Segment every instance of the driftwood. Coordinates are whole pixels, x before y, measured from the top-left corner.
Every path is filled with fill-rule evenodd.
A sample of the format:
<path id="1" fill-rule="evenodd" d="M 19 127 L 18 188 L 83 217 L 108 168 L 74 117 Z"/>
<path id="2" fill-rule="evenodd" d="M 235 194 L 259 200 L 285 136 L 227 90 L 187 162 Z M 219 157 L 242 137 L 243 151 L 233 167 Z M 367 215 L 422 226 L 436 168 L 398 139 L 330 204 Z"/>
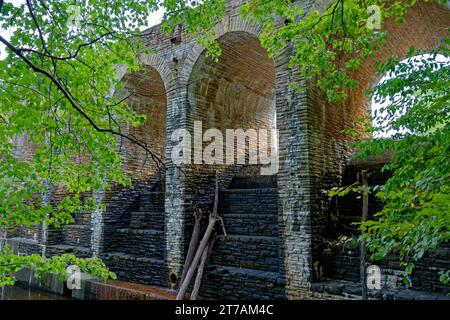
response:
<path id="1" fill-rule="evenodd" d="M 218 199 L 219 195 L 218 180 L 218 174 L 216 170 L 215 194 L 213 211 L 209 217 L 209 221 L 204 235 L 200 243 L 189 267 L 179 289 L 176 299 L 179 300 L 183 300 L 193 276 L 202 256 L 204 251 L 208 244 L 214 228 L 216 223 L 218 219 Z"/>
<path id="2" fill-rule="evenodd" d="M 213 247 L 215 242 L 217 238 L 217 235 L 214 235 L 211 239 L 203 252 L 197 272 L 196 279 L 195 277 L 194 287 L 190 297 L 191 300 L 197 300 L 201 283 L 206 265 L 212 252 Z"/>
<path id="3" fill-rule="evenodd" d="M 201 209 L 197 208 L 194 213 L 195 221 L 193 230 L 190 243 L 189 246 L 184 266 L 180 280 L 180 283 L 183 283 L 189 266 L 191 265 L 193 259 L 199 244 L 201 223 L 200 224 L 201 219 L 201 215 L 202 213 Z"/>
<path id="4" fill-rule="evenodd" d="M 176 299 L 179 300 L 183 300 L 194 273 L 200 260 L 204 250 L 208 243 L 216 222 L 216 219 L 211 215 L 209 218 L 209 223 L 201 242 L 200 243 L 192 262 L 187 272 L 184 280 L 181 285 Z"/>

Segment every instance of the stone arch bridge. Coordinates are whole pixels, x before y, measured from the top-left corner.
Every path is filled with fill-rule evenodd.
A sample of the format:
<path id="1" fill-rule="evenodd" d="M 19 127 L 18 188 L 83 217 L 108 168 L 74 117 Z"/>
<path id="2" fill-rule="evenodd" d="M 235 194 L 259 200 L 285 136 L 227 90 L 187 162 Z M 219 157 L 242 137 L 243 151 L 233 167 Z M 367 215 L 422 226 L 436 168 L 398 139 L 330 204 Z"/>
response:
<path id="1" fill-rule="evenodd" d="M 62 230 L 22 229 L 9 236 L 23 251 L 35 241 L 45 246 L 47 255 L 72 252 L 81 256 L 100 256 L 122 280 L 165 287 L 172 286 L 180 275 L 192 228 L 194 207 L 201 206 L 205 212 L 212 207 L 215 170 L 220 173 L 220 211 L 230 236 L 219 241 L 208 268 L 201 295 L 210 298 L 299 298 L 313 295 L 314 290 L 325 291 L 324 280 L 358 280 L 357 254 L 349 254 L 347 249 L 333 255 L 323 245 L 323 239 L 332 234 L 338 235 L 335 229 L 338 213 L 321 191 L 349 179 L 356 167 L 349 164 L 348 139 L 341 132 L 369 110 L 369 102 L 363 91 L 376 83 L 378 78 L 372 62 L 396 54 L 404 57 L 410 47 L 429 49 L 435 48 L 446 34 L 450 19 L 449 9 L 445 5 L 418 4 L 408 13 L 405 25 L 398 25 L 386 20 L 389 38 L 385 47 L 356 74 L 361 84 L 342 105 L 331 105 L 312 84 L 297 78 L 302 85 L 301 93 L 292 92 L 288 85 L 297 75 L 288 65 L 289 49 L 271 60 L 259 41 L 260 27 L 243 20 L 238 13 L 240 2 L 231 1 L 224 19 L 216 28 L 222 53 L 217 63 L 205 57 L 204 50 L 189 37 L 172 38 L 163 34 L 159 25 L 145 31 L 145 44 L 157 53 L 145 56 L 142 63 L 148 71 L 143 74 L 120 74 L 126 87 L 120 94 L 135 91 L 128 101 L 139 113 L 147 114 L 148 122 L 143 127 L 129 131 L 146 142 L 165 162 L 165 170 L 158 169 L 137 146 L 123 143 L 124 169 L 133 176 L 134 186 L 130 189 L 99 193 L 94 196 L 106 205 L 106 211 L 80 214 L 75 223 Z M 203 131 L 213 127 L 224 133 L 227 128 L 278 129 L 277 153 L 279 158 L 279 170 L 275 176 L 259 176 L 260 165 L 174 165 L 171 152 L 177 143 L 170 138 L 176 129 L 186 129 L 193 134 L 196 121 L 202 121 Z M 419 282 L 418 289 L 424 291 L 442 291 L 437 279 Z M 400 273 L 395 265 L 385 265 L 384 270 L 394 277 Z M 431 277 L 429 267 L 423 266 L 423 278 Z M 315 1 L 304 1 L 307 9 L 313 8 Z M 351 202 L 357 208 L 359 204 L 354 198 Z M 341 294 L 342 286 L 336 291 L 331 294 Z"/>

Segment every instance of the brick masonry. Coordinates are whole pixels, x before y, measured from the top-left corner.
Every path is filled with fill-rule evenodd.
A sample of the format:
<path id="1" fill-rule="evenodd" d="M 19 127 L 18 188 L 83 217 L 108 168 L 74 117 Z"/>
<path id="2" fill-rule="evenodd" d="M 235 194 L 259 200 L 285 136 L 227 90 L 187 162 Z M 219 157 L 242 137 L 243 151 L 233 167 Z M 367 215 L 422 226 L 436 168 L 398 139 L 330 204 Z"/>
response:
<path id="1" fill-rule="evenodd" d="M 341 106 L 330 105 L 313 84 L 305 82 L 288 64 L 291 47 L 270 60 L 258 39 L 261 28 L 244 20 L 237 14 L 242 1 L 229 1 L 226 16 L 215 28 L 223 53 L 217 64 L 206 58 L 202 49 L 190 36 L 183 36 L 181 41 L 174 41 L 157 26 L 145 31 L 145 45 L 157 52 L 144 56 L 142 63 L 148 70 L 143 74 L 128 74 L 120 69 L 124 88 L 118 95 L 136 92 L 127 102 L 148 118 L 148 123 L 140 129 L 126 129 L 145 141 L 165 162 L 164 170 L 156 166 L 137 147 L 124 142 L 120 151 L 124 158 L 124 170 L 132 175 L 133 187 L 129 189 L 114 188 L 94 195 L 98 202 L 106 204 L 105 212 L 79 213 L 74 224 L 59 230 L 47 229 L 42 226 L 9 230 L 7 237 L 23 250 L 35 251 L 44 248 L 47 255 L 72 252 L 81 256 L 100 256 L 122 280 L 171 287 L 180 275 L 193 223 L 192 213 L 195 207 L 201 207 L 205 213 L 213 207 L 214 173 L 218 169 L 221 193 L 220 208 L 230 235 L 217 242 L 201 292 L 203 298 L 325 298 L 342 297 L 341 292 L 314 292 L 310 290 L 314 283 L 322 280 L 313 267 L 333 260 L 320 245 L 323 237 L 329 235 L 333 225 L 330 216 L 331 203 L 323 197 L 321 190 L 341 183 L 350 152 L 347 139 L 341 129 L 351 126 L 355 119 L 368 112 L 369 103 L 362 92 L 378 80 L 370 59 L 355 76 L 362 81 L 359 86 Z M 202 120 L 206 129 L 216 127 L 220 130 L 239 128 L 275 128 L 279 129 L 278 148 L 280 167 L 278 174 L 272 177 L 256 177 L 255 169 L 248 166 L 204 165 L 175 166 L 170 159 L 175 143 L 170 138 L 175 129 L 184 128 L 191 132 L 196 120 Z M 406 24 L 399 26 L 387 20 L 385 26 L 390 32 L 388 43 L 374 58 L 382 60 L 393 54 L 404 56 L 412 44 L 417 48 L 432 49 L 445 34 L 450 16 L 448 8 L 441 5 L 419 4 L 408 14 Z M 341 254 L 343 260 L 333 269 L 333 261 L 328 264 L 327 273 L 338 280 L 355 280 L 354 261 Z M 51 189 L 50 201 L 57 202 L 62 192 L 55 187 Z M 288 85 L 292 80 L 301 84 L 300 92 L 291 91 Z M 316 1 L 301 1 L 306 11 L 316 7 Z M 25 140 L 19 151 L 24 160 L 29 152 Z M 439 292 L 423 278 L 423 289 Z M 439 264 L 448 265 L 448 256 L 439 258 Z M 338 270 L 350 270 L 345 277 L 339 277 Z"/>

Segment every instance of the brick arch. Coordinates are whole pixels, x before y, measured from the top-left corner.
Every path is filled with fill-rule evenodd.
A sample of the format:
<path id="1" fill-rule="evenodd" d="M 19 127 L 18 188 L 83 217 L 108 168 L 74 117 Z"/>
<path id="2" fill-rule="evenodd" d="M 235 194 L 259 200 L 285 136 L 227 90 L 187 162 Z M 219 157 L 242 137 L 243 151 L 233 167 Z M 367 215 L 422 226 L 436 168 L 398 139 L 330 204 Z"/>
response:
<path id="1" fill-rule="evenodd" d="M 226 16 L 221 22 L 216 25 L 215 29 L 216 35 L 216 39 L 222 38 L 228 33 L 238 32 L 247 33 L 257 37 L 261 34 L 261 28 L 257 25 L 249 22 L 243 19 L 239 16 Z M 189 80 L 191 76 L 192 71 L 196 62 L 204 53 L 204 48 L 197 44 L 194 44 L 186 58 L 182 68 L 178 76 L 179 83 L 183 86 L 189 85 Z"/>
<path id="2" fill-rule="evenodd" d="M 140 61 L 143 65 L 149 66 L 155 69 L 159 74 L 164 84 L 165 88 L 169 88 L 171 83 L 175 80 L 175 75 L 172 68 L 171 69 L 167 60 L 163 59 L 160 55 L 156 54 L 147 54 L 142 57 Z"/>
<path id="3" fill-rule="evenodd" d="M 383 29 L 388 32 L 388 38 L 386 44 L 374 53 L 373 57 L 364 61 L 360 69 L 352 75 L 359 81 L 358 87 L 349 91 L 348 99 L 343 103 L 338 105 L 329 103 L 322 92 L 312 85 L 310 89 L 310 102 L 314 114 L 312 118 L 315 135 L 319 136 L 323 144 L 319 150 L 325 156 L 317 170 L 321 172 L 320 176 L 339 176 L 343 162 L 350 151 L 346 150 L 348 145 L 348 137 L 343 134 L 342 130 L 354 127 L 356 119 L 366 116 L 370 113 L 370 99 L 365 93 L 366 89 L 371 89 L 381 78 L 374 66 L 376 61 L 386 61 L 389 57 L 396 56 L 402 59 L 406 57 L 411 45 L 416 49 L 432 50 L 441 44 L 441 40 L 447 36 L 450 18 L 450 11 L 448 7 L 440 4 L 419 2 L 407 12 L 405 22 L 397 25 L 391 18 L 383 22 Z"/>
<path id="4" fill-rule="evenodd" d="M 202 120 L 204 124 L 204 129 L 215 128 L 222 130 L 229 128 L 255 129 L 262 128 L 275 128 L 275 107 L 274 103 L 275 83 L 275 69 L 273 61 L 269 58 L 265 49 L 261 46 L 258 38 L 250 33 L 237 31 L 228 32 L 218 39 L 223 52 L 216 63 L 203 54 L 198 58 L 193 68 L 189 79 L 188 90 L 188 122 Z"/>
<path id="5" fill-rule="evenodd" d="M 349 102 L 349 106 L 355 110 L 355 115 L 364 114 L 369 111 L 370 105 L 370 100 L 364 93 L 365 89 L 370 89 L 380 81 L 383 75 L 378 74 L 374 66 L 376 61 L 386 61 L 389 57 L 396 56 L 401 60 L 405 59 L 410 48 L 412 45 L 416 49 L 430 51 L 442 44 L 442 39 L 448 36 L 448 29 L 450 26 L 450 10 L 448 6 L 441 4 L 419 2 L 407 12 L 404 24 L 397 24 L 391 19 L 386 20 L 383 27 L 388 33 L 388 38 L 386 44 L 379 50 L 375 54 L 371 59 L 366 60 L 362 66 L 354 75 L 359 82 L 358 88 L 350 93 Z"/>
<path id="6" fill-rule="evenodd" d="M 334 237 L 333 217 L 327 207 L 327 202 L 322 201 L 321 189 L 326 190 L 341 183 L 345 167 L 353 150 L 350 149 L 350 142 L 352 138 L 343 133 L 344 129 L 355 127 L 355 120 L 368 115 L 370 111 L 370 98 L 365 94 L 366 90 L 371 88 L 378 83 L 382 76 L 377 73 L 374 65 L 376 61 L 385 62 L 389 57 L 396 56 L 401 59 L 405 59 L 411 46 L 416 49 L 431 50 L 440 45 L 442 39 L 448 36 L 447 29 L 450 25 L 450 11 L 448 7 L 440 4 L 419 2 L 407 12 L 405 22 L 397 25 L 391 18 L 384 21 L 383 28 L 388 34 L 388 39 L 384 46 L 374 53 L 373 57 L 365 61 L 359 70 L 352 75 L 359 81 L 358 87 L 350 91 L 348 98 L 345 102 L 338 105 L 329 103 L 323 93 L 313 85 L 309 86 L 308 112 L 310 131 L 310 138 L 314 143 L 310 153 L 311 161 L 310 172 L 314 179 L 313 202 L 316 207 L 312 220 L 313 241 L 317 243 L 317 249 L 313 250 L 313 261 L 319 258 L 321 247 L 319 247 L 320 238 Z"/>
<path id="7" fill-rule="evenodd" d="M 165 160 L 166 138 L 166 125 L 167 103 L 166 86 L 160 74 L 157 69 L 151 66 L 147 65 L 144 72 L 127 73 L 122 76 L 120 81 L 124 84 L 124 88 L 117 94 L 121 97 L 128 97 L 125 102 L 134 109 L 137 114 L 142 114 L 146 116 L 146 121 L 143 126 L 135 127 L 129 126 L 122 128 L 123 132 L 134 136 L 143 142 L 163 161 Z M 121 153 L 124 157 L 124 168 L 127 173 L 131 174 L 134 180 L 141 181 L 145 181 L 156 173 L 160 169 L 150 157 L 145 157 L 145 151 L 140 147 L 127 141 L 122 141 Z"/>
<path id="8" fill-rule="evenodd" d="M 157 54 L 147 54 L 140 57 L 139 64 L 148 68 L 151 68 L 157 71 L 159 77 L 160 77 L 165 88 L 169 87 L 171 82 L 173 82 L 175 78 L 173 71 L 169 66 L 167 61 Z M 117 68 L 117 81 L 122 81 L 123 78 L 128 74 L 125 65 L 118 65 Z"/>

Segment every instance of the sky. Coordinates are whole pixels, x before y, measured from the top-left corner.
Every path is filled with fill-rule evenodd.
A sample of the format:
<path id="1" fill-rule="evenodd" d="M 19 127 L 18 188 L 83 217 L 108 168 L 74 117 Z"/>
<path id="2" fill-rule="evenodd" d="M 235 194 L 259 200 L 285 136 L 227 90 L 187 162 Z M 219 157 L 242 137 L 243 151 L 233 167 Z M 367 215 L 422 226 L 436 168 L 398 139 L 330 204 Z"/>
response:
<path id="1" fill-rule="evenodd" d="M 164 13 L 164 9 L 161 9 L 156 12 L 153 12 L 149 14 L 148 25 L 145 29 L 161 23 L 162 17 Z M 5 30 L 4 30 L 0 28 L 0 35 L 4 37 L 9 40 L 10 36 L 10 35 L 13 31 L 13 29 Z M 0 44 L 0 59 L 4 59 L 6 56 L 5 50 L 5 46 L 2 44 Z M 6 0 L 5 3 L 11 3 L 11 2 L 15 5 L 19 5 L 26 2 L 24 1 L 26 0 Z"/>
<path id="2" fill-rule="evenodd" d="M 375 97 L 373 97 L 371 104 L 371 113 L 374 118 L 376 114 L 384 118 L 388 115 L 388 111 L 380 111 L 381 108 L 386 108 L 392 102 L 389 98 L 383 103 L 379 103 L 375 101 Z M 418 56 L 413 57 L 412 63 L 415 69 L 420 67 L 422 64 L 419 59 L 426 59 L 431 57 L 430 53 Z M 393 130 L 389 130 L 385 132 L 378 132 L 374 133 L 374 138 L 385 138 L 394 136 L 398 131 Z M 442 62 L 446 66 L 450 66 L 450 59 L 442 55 L 438 54 L 435 58 L 435 61 Z M 373 124 L 375 126 L 386 125 L 389 123 L 386 121 L 378 121 L 374 119 Z M 393 78 L 389 75 L 386 75 L 378 82 L 381 83 Z M 394 117 L 394 119 L 397 119 L 402 115 L 398 112 Z M 401 129 L 399 132 L 402 133 L 406 133 L 406 129 Z M 404 62 L 408 61 L 408 59 L 401 61 Z"/>

